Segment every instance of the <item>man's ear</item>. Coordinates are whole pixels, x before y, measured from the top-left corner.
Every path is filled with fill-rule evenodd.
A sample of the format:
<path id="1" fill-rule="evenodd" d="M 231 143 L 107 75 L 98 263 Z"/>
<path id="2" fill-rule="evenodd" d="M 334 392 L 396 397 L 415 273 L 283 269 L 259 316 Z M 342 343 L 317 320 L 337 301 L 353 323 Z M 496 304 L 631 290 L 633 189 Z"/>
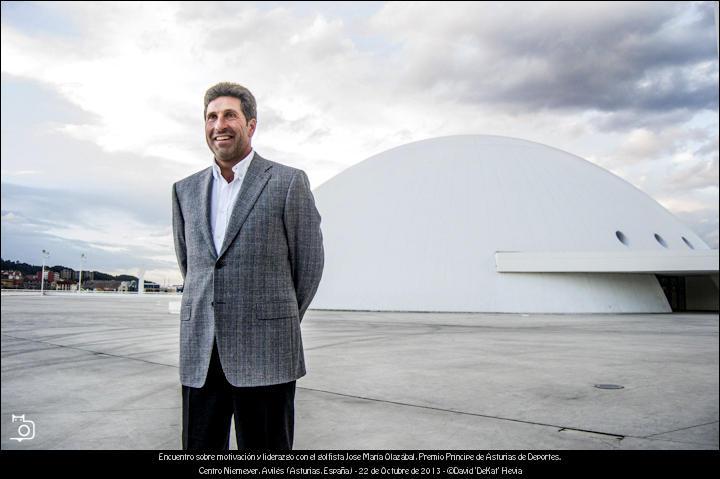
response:
<path id="1" fill-rule="evenodd" d="M 248 121 L 248 136 L 251 137 L 253 136 L 256 128 L 257 122 L 258 121 L 254 118 Z"/>

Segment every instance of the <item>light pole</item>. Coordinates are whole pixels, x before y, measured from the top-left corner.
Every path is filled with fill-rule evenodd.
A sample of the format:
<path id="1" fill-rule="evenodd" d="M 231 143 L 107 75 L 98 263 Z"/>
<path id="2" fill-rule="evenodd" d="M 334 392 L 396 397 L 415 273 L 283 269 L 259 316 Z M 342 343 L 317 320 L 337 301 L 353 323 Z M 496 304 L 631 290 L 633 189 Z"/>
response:
<path id="1" fill-rule="evenodd" d="M 82 274 L 84 263 L 86 257 L 84 253 L 81 254 L 81 259 L 79 275 L 78 289 L 78 293 L 80 293 L 81 289 L 82 279 Z"/>
<path id="2" fill-rule="evenodd" d="M 41 273 L 41 295 L 44 295 L 44 269 L 45 267 L 46 259 L 49 258 L 50 252 L 43 249 L 42 251 L 43 259 L 43 263 Z"/>

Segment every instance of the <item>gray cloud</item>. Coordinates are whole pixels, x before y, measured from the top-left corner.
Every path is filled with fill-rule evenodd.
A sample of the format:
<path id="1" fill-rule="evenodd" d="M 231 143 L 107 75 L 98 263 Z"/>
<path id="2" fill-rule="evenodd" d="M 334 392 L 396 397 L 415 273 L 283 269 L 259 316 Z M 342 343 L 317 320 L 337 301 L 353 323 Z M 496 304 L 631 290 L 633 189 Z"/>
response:
<path id="1" fill-rule="evenodd" d="M 46 248 L 51 254 L 48 265 L 62 265 L 75 269 L 79 268 L 80 255 L 85 254 L 87 258 L 86 265 L 87 269 L 110 273 L 114 271 L 127 271 L 133 275 L 138 268 L 168 270 L 177 269 L 177 264 L 172 261 L 161 261 L 145 257 L 142 246 L 129 248 L 124 251 L 115 249 L 111 251 L 101 248 L 105 245 L 82 240 L 76 240 L 72 241 L 42 232 L 35 232 L 25 229 L 16 227 L 3 221 L 2 226 L 2 258 L 6 260 L 14 260 L 39 265 L 42 260 L 41 251 Z"/>
<path id="2" fill-rule="evenodd" d="M 719 171 L 718 166 L 718 159 L 716 156 L 711 162 L 699 162 L 689 167 L 676 172 L 671 175 L 669 181 L 672 185 L 680 189 L 690 189 L 714 187 L 717 188 Z"/>
<path id="3" fill-rule="evenodd" d="M 101 195 L 91 191 L 77 191 L 55 188 L 38 188 L 2 182 L 2 206 L 3 216 L 7 211 L 27 219 L 32 218 L 32 223 L 40 226 L 79 225 L 87 220 L 87 211 L 99 210 L 121 211 L 141 223 L 152 224 L 170 224 L 170 189 L 162 195 L 169 197 L 162 203 L 157 196 L 133 195 L 133 191 L 128 189 L 125 194 L 120 196 L 113 194 Z"/>
<path id="4" fill-rule="evenodd" d="M 427 5 L 390 5 L 374 19 L 374 24 L 402 45 L 394 61 L 403 69 L 403 84 L 422 88 L 431 96 L 484 105 L 492 104 L 519 111 L 545 109 L 620 112 L 636 126 L 640 114 L 672 111 L 674 116 L 686 119 L 697 109 L 716 109 L 718 104 L 716 43 L 712 4 L 638 3 L 571 4 L 444 4 L 443 9 L 452 10 L 455 14 L 426 15 Z"/>
<path id="5" fill-rule="evenodd" d="M 77 140 L 56 131 L 54 126 L 64 119 L 81 124 L 96 122 L 96 118 L 70 104 L 56 93 L 34 82 L 21 81 L 3 74 L 3 129 L 2 156 L 3 162 L 2 201 L 2 257 L 39 264 L 41 249 L 48 249 L 52 252 L 51 263 L 76 267 L 81 252 L 89 257 L 88 267 L 105 272 L 124 270 L 133 271 L 138 268 L 172 270 L 177 268 L 173 260 L 158 259 L 172 254 L 172 244 L 165 238 L 170 228 L 170 188 L 173 181 L 198 168 L 187 165 L 173 165 L 166 161 L 125 152 L 109 153 L 90 142 Z M 32 98 L 32 109 L 22 105 Z"/>
<path id="6" fill-rule="evenodd" d="M 718 152 L 720 140 L 720 136 L 716 133 L 713 138 L 711 135 L 704 144 L 693 153 L 700 156 L 705 155 L 714 158 L 716 162 L 718 157 Z"/>
<path id="7" fill-rule="evenodd" d="M 650 114 L 645 114 L 636 110 L 622 110 L 616 111 L 596 112 L 592 118 L 592 124 L 599 132 L 627 131 L 638 128 L 644 128 L 652 130 L 659 130 L 669 125 L 676 125 L 684 123 L 693 117 L 698 111 L 688 108 L 677 108 L 669 111 L 657 111 Z"/>
<path id="8" fill-rule="evenodd" d="M 139 201 L 132 198 L 118 198 L 88 193 L 29 187 L 2 183 L 2 254 L 3 258 L 37 263 L 40 250 L 49 248 L 53 255 L 52 264 L 64 264 L 72 267 L 83 251 L 94 261 L 98 270 L 132 269 L 141 265 L 146 268 L 173 268 L 177 266 L 173 260 L 159 260 L 154 257 L 172 253 L 172 246 L 167 244 L 167 251 L 159 251 L 158 245 L 163 243 L 163 236 L 169 229 L 169 219 L 165 213 L 164 221 L 154 218 L 154 214 L 147 215 Z M 141 227 L 135 234 L 135 239 L 124 240 L 119 237 L 108 240 L 92 239 L 93 233 L 97 233 L 103 220 L 108 220 L 107 216 L 114 217 L 119 221 L 128 218 Z M 77 237 L 67 237 L 54 231 L 73 231 Z M 155 244 L 148 244 L 149 239 Z"/>

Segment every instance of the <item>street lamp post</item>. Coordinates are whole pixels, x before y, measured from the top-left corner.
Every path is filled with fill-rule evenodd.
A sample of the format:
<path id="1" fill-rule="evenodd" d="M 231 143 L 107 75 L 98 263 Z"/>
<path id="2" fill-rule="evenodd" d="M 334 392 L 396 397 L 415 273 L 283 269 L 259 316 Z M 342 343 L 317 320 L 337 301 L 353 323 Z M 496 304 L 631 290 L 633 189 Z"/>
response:
<path id="1" fill-rule="evenodd" d="M 48 257 L 49 259 L 50 252 L 43 249 L 42 252 L 43 257 L 43 261 L 41 273 L 41 295 L 44 295 L 44 271 L 46 260 Z"/>
<path id="2" fill-rule="evenodd" d="M 84 253 L 82 253 L 81 256 L 81 261 L 79 275 L 78 289 L 78 293 L 80 293 L 81 289 L 82 281 L 82 274 L 84 263 L 86 257 Z"/>

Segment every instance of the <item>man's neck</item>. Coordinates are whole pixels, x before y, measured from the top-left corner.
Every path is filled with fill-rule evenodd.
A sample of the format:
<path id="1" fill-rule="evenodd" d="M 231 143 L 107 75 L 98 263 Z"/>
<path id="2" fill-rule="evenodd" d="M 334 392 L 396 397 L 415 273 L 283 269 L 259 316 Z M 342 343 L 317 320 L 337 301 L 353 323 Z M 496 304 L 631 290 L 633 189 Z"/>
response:
<path id="1" fill-rule="evenodd" d="M 232 168 L 242 160 L 238 160 L 233 162 L 220 162 L 216 160 L 216 163 L 220 169 L 221 174 L 225 180 L 229 183 L 233 181 L 235 174 Z"/>
<path id="2" fill-rule="evenodd" d="M 218 160 L 215 157 L 215 162 L 220 169 L 221 174 L 225 180 L 229 183 L 234 180 L 235 174 L 232 168 L 239 163 L 251 153 L 252 149 L 251 147 L 249 150 L 244 153 L 241 157 L 230 160 L 224 161 Z"/>

